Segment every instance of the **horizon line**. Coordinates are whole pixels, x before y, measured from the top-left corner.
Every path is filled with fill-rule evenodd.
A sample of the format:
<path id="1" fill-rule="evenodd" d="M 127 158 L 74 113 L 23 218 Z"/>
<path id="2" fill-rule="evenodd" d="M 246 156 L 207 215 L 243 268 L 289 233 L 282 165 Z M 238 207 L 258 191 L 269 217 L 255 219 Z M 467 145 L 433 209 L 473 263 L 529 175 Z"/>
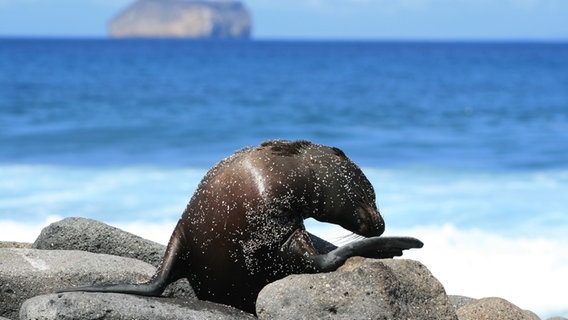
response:
<path id="1" fill-rule="evenodd" d="M 453 37 L 310 37 L 276 36 L 268 37 L 264 36 L 258 37 L 252 37 L 244 39 L 223 39 L 201 38 L 169 37 L 114 37 L 103 35 L 10 35 L 0 34 L 0 40 L 104 40 L 110 40 L 114 41 L 131 40 L 181 41 L 228 42 L 382 42 L 387 43 L 391 42 L 424 43 L 568 43 L 568 37 L 564 38 L 548 37 Z"/>

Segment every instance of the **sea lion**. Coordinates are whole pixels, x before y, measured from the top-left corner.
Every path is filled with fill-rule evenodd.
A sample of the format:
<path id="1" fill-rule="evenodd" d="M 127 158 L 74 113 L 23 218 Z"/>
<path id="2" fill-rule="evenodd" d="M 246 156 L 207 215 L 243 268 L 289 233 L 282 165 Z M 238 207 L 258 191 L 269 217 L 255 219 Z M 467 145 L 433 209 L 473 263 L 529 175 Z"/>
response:
<path id="1" fill-rule="evenodd" d="M 303 141 L 266 141 L 257 147 L 243 149 L 223 160 L 210 169 L 198 186 L 173 232 L 164 257 L 154 276 L 148 282 L 137 284 L 123 284 L 65 289 L 59 292 L 75 291 L 118 292 L 152 296 L 159 296 L 167 285 L 181 278 L 188 278 L 198 298 L 230 305 L 254 314 L 257 295 L 266 284 L 294 273 L 309 273 L 333 271 L 350 257 L 356 255 L 373 258 L 386 258 L 401 255 L 403 250 L 422 247 L 422 242 L 414 238 L 398 237 L 378 237 L 384 232 L 384 222 L 376 207 L 374 189 L 359 167 L 339 149 Z M 340 247 L 318 252 L 304 226 L 303 220 L 310 217 L 339 225 L 365 238 Z"/>

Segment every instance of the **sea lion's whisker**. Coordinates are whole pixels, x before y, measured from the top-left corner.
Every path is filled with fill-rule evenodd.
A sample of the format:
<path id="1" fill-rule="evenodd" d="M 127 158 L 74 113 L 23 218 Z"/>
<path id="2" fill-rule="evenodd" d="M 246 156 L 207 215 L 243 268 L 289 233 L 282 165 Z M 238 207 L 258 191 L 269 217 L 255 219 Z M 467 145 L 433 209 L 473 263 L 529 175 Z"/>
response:
<path id="1" fill-rule="evenodd" d="M 337 237 L 336 242 L 341 245 L 344 245 L 348 243 L 360 240 L 365 238 L 365 237 L 354 233 L 350 233 L 342 236 Z"/>

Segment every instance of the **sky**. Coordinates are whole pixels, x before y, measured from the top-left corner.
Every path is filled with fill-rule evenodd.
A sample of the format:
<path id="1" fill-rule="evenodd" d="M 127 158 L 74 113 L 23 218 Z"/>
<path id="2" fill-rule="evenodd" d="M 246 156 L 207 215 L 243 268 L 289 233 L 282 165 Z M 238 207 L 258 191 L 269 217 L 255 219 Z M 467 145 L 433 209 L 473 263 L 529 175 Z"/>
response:
<path id="1" fill-rule="evenodd" d="M 249 0 L 244 2 L 253 14 L 253 39 L 314 39 L 443 40 L 568 40 L 568 0 L 288 0 L 284 1 L 268 0 Z M 134 0 L 0 0 L 0 37 L 107 37 L 106 25 L 109 20 L 130 4 Z"/>

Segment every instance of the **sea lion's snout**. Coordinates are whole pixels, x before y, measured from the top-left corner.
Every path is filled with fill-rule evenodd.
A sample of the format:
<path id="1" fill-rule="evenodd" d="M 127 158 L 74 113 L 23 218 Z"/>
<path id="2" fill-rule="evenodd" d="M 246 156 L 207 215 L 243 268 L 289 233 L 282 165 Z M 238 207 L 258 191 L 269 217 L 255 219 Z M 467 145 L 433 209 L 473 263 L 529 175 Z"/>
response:
<path id="1" fill-rule="evenodd" d="M 384 221 L 379 212 L 375 208 L 371 207 L 363 207 L 358 209 L 357 211 L 359 226 L 358 230 L 351 230 L 356 233 L 365 237 L 380 236 L 384 232 L 385 228 Z"/>

